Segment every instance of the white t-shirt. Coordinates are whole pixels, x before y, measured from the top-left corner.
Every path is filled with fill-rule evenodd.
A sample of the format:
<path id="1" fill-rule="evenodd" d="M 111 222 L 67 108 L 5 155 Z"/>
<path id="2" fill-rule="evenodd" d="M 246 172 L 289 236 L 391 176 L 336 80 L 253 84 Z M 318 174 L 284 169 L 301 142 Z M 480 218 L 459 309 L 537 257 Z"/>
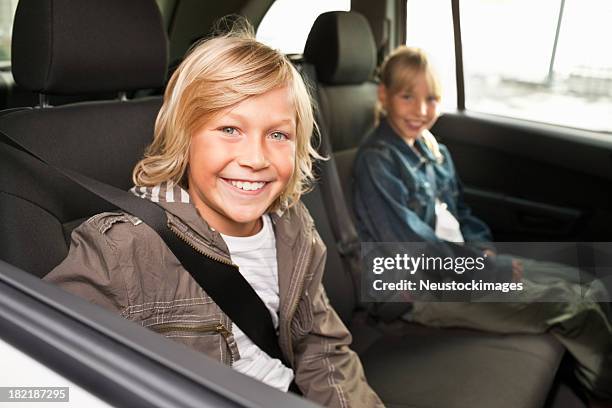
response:
<path id="1" fill-rule="evenodd" d="M 240 272 L 262 300 L 270 312 L 274 326 L 278 328 L 279 293 L 275 235 L 269 215 L 263 215 L 263 228 L 257 234 L 247 237 L 235 237 L 221 234 L 229 249 L 232 262 L 238 265 Z M 285 366 L 280 360 L 272 358 L 255 344 L 234 324 L 233 331 L 241 358 L 233 364 L 233 368 L 240 372 L 263 382 L 282 391 L 286 392 L 294 377 L 294 373 L 292 369 Z"/>
<path id="2" fill-rule="evenodd" d="M 464 239 L 461 232 L 459 222 L 448 209 L 446 204 L 437 199 L 436 198 L 435 208 L 436 218 L 435 233 L 438 238 L 446 241 L 458 243 L 464 243 Z"/>

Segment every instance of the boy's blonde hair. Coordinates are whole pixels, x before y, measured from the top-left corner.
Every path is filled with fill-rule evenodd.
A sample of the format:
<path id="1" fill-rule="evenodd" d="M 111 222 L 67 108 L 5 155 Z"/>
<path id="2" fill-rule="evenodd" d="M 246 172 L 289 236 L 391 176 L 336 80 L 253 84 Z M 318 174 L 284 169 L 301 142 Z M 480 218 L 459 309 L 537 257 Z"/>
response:
<path id="1" fill-rule="evenodd" d="M 287 86 L 295 107 L 296 117 L 296 163 L 295 170 L 285 189 L 268 210 L 286 209 L 297 202 L 302 194 L 308 191 L 313 180 L 312 160 L 321 158 L 309 142 L 315 126 L 310 96 L 300 75 L 284 55 L 255 40 L 251 26 L 247 25 L 238 30 L 234 29 L 229 33 L 202 41 L 194 46 L 171 77 L 164 95 L 164 101 L 155 123 L 154 140 L 146 150 L 143 159 L 134 167 L 133 180 L 137 186 L 153 186 L 168 180 L 187 189 L 188 154 L 192 134 L 215 115 L 253 96 L 259 95 L 280 87 Z"/>
<path id="2" fill-rule="evenodd" d="M 381 83 L 391 95 L 401 92 L 407 89 L 412 89 L 416 76 L 421 73 L 424 73 L 430 89 L 434 97 L 440 102 L 441 96 L 441 86 L 436 73 L 431 65 L 425 52 L 420 48 L 404 46 L 400 46 L 388 55 L 380 66 L 378 75 Z M 425 130 L 422 134 L 423 140 L 438 161 L 442 161 L 443 157 L 440 151 L 438 143 L 432 133 Z M 377 101 L 375 112 L 376 125 L 386 113 L 380 101 Z"/>

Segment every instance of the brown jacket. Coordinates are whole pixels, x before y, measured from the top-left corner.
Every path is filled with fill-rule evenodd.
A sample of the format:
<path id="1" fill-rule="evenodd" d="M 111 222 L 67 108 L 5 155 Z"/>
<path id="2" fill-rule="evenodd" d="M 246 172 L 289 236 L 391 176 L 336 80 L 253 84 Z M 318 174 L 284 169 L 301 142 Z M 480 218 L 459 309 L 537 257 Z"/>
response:
<path id="1" fill-rule="evenodd" d="M 182 343 L 228 365 L 241 358 L 232 331 L 232 322 L 192 278 L 153 230 L 137 218 L 125 213 L 103 213 L 90 218 L 73 232 L 70 250 L 66 259 L 44 278 L 68 291 L 118 313 L 125 318 Z M 279 343 L 283 353 L 294 369 L 296 382 L 306 398 L 325 406 L 338 407 L 367 407 L 382 406 L 380 400 L 367 384 L 359 358 L 349 347 L 351 335 L 330 305 L 321 282 L 325 263 L 326 249 L 306 208 L 300 202 L 282 215 L 272 214 L 277 246 L 279 290 Z M 167 202 L 162 193 L 159 204 L 167 211 L 170 228 L 198 251 L 222 262 L 231 262 L 228 249 L 220 235 L 206 224 L 192 204 L 184 202 Z M 151 199 L 151 190 L 142 190 L 144 195 Z"/>

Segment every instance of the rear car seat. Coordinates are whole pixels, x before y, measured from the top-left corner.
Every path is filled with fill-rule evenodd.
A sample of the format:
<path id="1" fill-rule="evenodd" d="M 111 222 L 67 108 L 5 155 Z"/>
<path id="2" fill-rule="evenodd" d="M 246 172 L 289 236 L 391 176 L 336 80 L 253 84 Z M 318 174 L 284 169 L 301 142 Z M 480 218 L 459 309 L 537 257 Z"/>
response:
<path id="1" fill-rule="evenodd" d="M 21 0 L 18 5 L 14 24 L 12 66 L 16 81 L 30 91 L 46 95 L 66 95 L 86 93 L 126 92 L 164 86 L 167 62 L 167 40 L 158 8 L 153 0 L 97 0 L 84 2 L 67 0 Z M 55 163 L 126 190 L 132 185 L 131 174 L 133 167 L 152 138 L 154 121 L 161 104 L 160 96 L 127 101 L 120 100 L 76 103 L 57 107 L 21 108 L 5 111 L 0 114 L 0 131 L 42 151 Z M 60 177 L 53 174 L 26 154 L 4 143 L 0 143 L 0 238 L 0 258 L 38 276 L 43 276 L 66 257 L 71 229 L 93 214 L 110 209 L 94 196 Z"/>
<path id="2" fill-rule="evenodd" d="M 345 238 L 334 234 L 334 230 L 351 223 L 345 194 L 350 194 L 352 163 L 358 145 L 373 125 L 373 113 L 377 86 L 371 79 L 376 64 L 374 40 L 366 19 L 356 12 L 330 12 L 319 16 L 312 28 L 304 53 L 305 61 L 304 72 L 312 71 L 307 65 L 312 64 L 316 73 L 322 137 L 330 139 L 321 143 L 323 150 L 331 159 L 326 165 L 338 167 L 338 172 L 321 170 L 319 187 L 304 199 L 314 217 L 320 232 L 328 247 L 329 264 L 324 281 L 331 301 L 354 334 L 354 347 L 360 354 L 368 380 L 387 405 L 401 407 L 540 407 L 545 401 L 563 354 L 561 345 L 549 335 L 499 335 L 468 330 L 430 328 L 398 321 L 390 324 L 379 323 L 362 311 L 345 312 L 352 306 L 359 306 L 359 299 L 348 296 L 357 292 L 344 289 L 342 298 L 335 297 L 342 291 L 337 286 L 354 284 L 346 277 L 359 276 L 360 272 L 342 270 L 349 265 L 358 265 L 341 261 L 341 254 L 347 255 L 337 247 Z M 321 186 L 342 184 L 340 189 L 325 189 Z M 324 212 L 326 217 L 317 217 Z"/>

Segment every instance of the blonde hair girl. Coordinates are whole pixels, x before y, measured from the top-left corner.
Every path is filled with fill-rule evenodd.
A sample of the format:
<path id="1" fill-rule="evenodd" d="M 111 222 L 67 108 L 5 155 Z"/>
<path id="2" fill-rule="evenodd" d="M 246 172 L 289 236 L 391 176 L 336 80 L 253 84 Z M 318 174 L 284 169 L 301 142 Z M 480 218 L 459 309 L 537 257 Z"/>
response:
<path id="1" fill-rule="evenodd" d="M 400 46 L 386 57 L 379 70 L 379 77 L 381 86 L 386 90 L 387 97 L 395 96 L 403 92 L 411 92 L 415 84 L 416 78 L 423 74 L 429 89 L 430 95 L 438 104 L 441 99 L 441 86 L 437 76 L 424 51 L 418 48 L 404 46 Z M 435 138 L 428 129 L 424 129 L 420 134 L 423 140 L 438 162 L 442 162 L 443 158 L 439 146 Z M 387 110 L 380 97 L 375 109 L 375 117 L 377 126 L 382 116 L 387 116 Z M 437 111 L 434 120 L 437 118 Z"/>

